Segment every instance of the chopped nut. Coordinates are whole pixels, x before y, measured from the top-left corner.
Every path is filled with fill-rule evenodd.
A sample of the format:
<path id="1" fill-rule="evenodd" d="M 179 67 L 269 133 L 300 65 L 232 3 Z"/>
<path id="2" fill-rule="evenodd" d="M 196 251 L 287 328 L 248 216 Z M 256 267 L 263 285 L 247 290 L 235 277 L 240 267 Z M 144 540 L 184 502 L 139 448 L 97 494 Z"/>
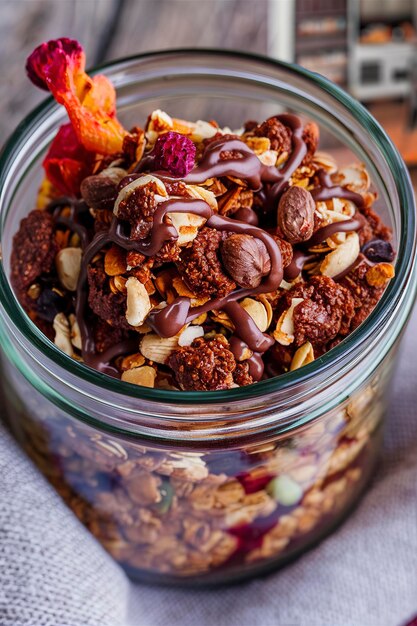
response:
<path id="1" fill-rule="evenodd" d="M 204 336 L 204 330 L 202 326 L 195 325 L 193 326 L 189 326 L 184 329 L 180 334 L 178 340 L 178 346 L 188 346 L 192 345 L 193 341 L 198 338 Z"/>
<path id="2" fill-rule="evenodd" d="M 297 349 L 292 359 L 290 367 L 290 371 L 293 371 L 301 367 L 314 361 L 314 351 L 311 343 L 307 341 L 301 346 Z"/>
<path id="3" fill-rule="evenodd" d="M 268 327 L 268 316 L 267 311 L 263 303 L 257 300 L 250 298 L 246 298 L 239 303 L 242 307 L 252 318 L 261 332 L 265 332 Z"/>
<path id="4" fill-rule="evenodd" d="M 290 307 L 285 311 L 281 315 L 277 323 L 276 328 L 273 334 L 275 340 L 282 345 L 287 346 L 294 342 L 294 325 L 293 318 L 294 310 L 296 306 L 303 302 L 303 298 L 292 298 Z"/>
<path id="5" fill-rule="evenodd" d="M 70 331 L 70 337 L 72 345 L 76 348 L 80 350 L 82 349 L 82 342 L 80 329 L 75 315 L 70 313 L 69 317 Z"/>
<path id="6" fill-rule="evenodd" d="M 200 227 L 206 222 L 206 218 L 200 216 L 192 213 L 167 213 L 167 215 L 171 220 L 178 233 L 178 238 L 177 243 L 179 246 L 183 246 L 193 241 L 197 235 Z"/>
<path id="7" fill-rule="evenodd" d="M 244 234 L 233 234 L 222 243 L 221 250 L 222 261 L 227 271 L 236 283 L 242 287 L 249 288 L 255 288 L 259 286 L 263 277 L 269 274 L 271 267 L 271 260 L 265 245 L 260 239 Z"/>
<path id="8" fill-rule="evenodd" d="M 320 272 L 324 275 L 332 278 L 342 273 L 346 270 L 351 267 L 356 260 L 360 252 L 359 236 L 355 231 L 347 235 L 346 240 L 342 243 L 325 257 L 320 266 Z"/>
<path id="9" fill-rule="evenodd" d="M 53 327 L 55 334 L 54 342 L 56 346 L 69 356 L 73 356 L 73 347 L 71 342 L 71 338 L 70 327 L 68 320 L 64 313 L 58 313 L 55 317 L 53 321 Z"/>
<path id="10" fill-rule="evenodd" d="M 136 327 L 141 325 L 144 321 L 152 308 L 152 305 L 147 291 L 144 285 L 134 277 L 130 277 L 126 282 L 127 296 L 127 300 L 126 319 L 129 325 Z"/>
<path id="11" fill-rule="evenodd" d="M 152 367 L 148 366 L 142 366 L 133 368 L 122 373 L 121 378 L 122 381 L 146 387 L 154 388 L 155 384 L 156 374 L 156 370 Z"/>
<path id="12" fill-rule="evenodd" d="M 308 240 L 313 235 L 314 225 L 315 202 L 310 192 L 303 188 L 295 185 L 287 190 L 282 196 L 279 202 L 278 209 L 278 224 L 287 241 L 293 244 Z"/>
<path id="13" fill-rule="evenodd" d="M 394 277 L 395 273 L 394 266 L 388 263 L 379 263 L 369 268 L 366 273 L 366 280 L 368 284 L 372 287 L 380 288 L 384 288 L 390 280 Z"/>
<path id="14" fill-rule="evenodd" d="M 123 358 L 121 362 L 120 369 L 124 371 L 135 368 L 136 367 L 140 367 L 145 364 L 145 357 L 139 353 L 134 353 L 136 354 L 129 355 Z"/>
<path id="15" fill-rule="evenodd" d="M 76 291 L 78 279 L 81 267 L 82 253 L 81 248 L 68 247 L 59 251 L 55 258 L 56 267 L 59 279 L 63 287 L 71 291 Z"/>

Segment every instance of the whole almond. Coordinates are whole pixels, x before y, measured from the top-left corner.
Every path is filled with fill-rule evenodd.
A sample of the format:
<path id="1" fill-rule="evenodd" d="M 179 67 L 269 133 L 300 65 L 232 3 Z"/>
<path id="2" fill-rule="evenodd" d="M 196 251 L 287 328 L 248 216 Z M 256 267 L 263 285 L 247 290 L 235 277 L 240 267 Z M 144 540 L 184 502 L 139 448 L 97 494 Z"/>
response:
<path id="1" fill-rule="evenodd" d="M 315 202 L 310 192 L 303 188 L 296 186 L 292 186 L 283 194 L 279 202 L 278 209 L 278 224 L 287 241 L 293 244 L 306 241 L 313 235 L 314 225 Z"/>
<path id="2" fill-rule="evenodd" d="M 265 245 L 260 239 L 244 234 L 233 234 L 224 241 L 221 248 L 221 253 L 223 264 L 228 273 L 239 286 L 246 288 L 255 288 L 259 286 L 263 277 L 269 274 L 271 267 L 271 260 Z"/>

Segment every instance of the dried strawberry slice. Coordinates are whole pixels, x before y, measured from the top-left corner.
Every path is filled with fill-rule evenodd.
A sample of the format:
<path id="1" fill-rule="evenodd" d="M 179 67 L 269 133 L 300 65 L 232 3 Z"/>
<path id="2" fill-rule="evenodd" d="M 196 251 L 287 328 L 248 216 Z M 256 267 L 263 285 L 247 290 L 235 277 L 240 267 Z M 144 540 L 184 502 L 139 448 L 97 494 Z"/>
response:
<path id="1" fill-rule="evenodd" d="M 79 141 L 87 150 L 104 154 L 112 154 L 122 151 L 124 139 L 128 134 L 115 117 L 115 92 L 113 86 L 105 76 L 101 75 L 90 78 L 85 72 L 85 56 L 82 46 L 76 41 L 65 38 L 61 38 L 44 43 L 37 47 L 27 59 L 26 69 L 29 77 L 36 86 L 51 91 L 57 102 L 64 105 Z"/>
<path id="2" fill-rule="evenodd" d="M 81 143 L 80 144 L 71 124 L 64 124 L 59 130 L 49 149 L 43 163 L 47 178 L 61 193 L 71 195 L 78 195 L 80 190 L 80 185 L 83 179 L 92 173 L 95 154 L 86 150 Z"/>
<path id="3" fill-rule="evenodd" d="M 196 148 L 193 142 L 186 136 L 170 130 L 157 138 L 152 154 L 154 156 L 156 169 L 168 170 L 173 176 L 180 177 L 184 177 L 193 169 L 195 162 Z"/>

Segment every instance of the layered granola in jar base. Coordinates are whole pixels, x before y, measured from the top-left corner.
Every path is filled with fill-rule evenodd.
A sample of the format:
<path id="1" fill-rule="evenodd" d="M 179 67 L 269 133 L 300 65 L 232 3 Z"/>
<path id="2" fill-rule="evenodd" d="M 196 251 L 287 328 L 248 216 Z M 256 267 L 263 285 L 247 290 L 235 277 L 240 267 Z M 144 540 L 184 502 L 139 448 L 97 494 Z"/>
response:
<path id="1" fill-rule="evenodd" d="M 69 357 L 35 325 L 20 306 L 10 285 L 12 237 L 32 208 L 41 177 L 41 161 L 64 118 L 63 112 L 49 101 L 33 113 L 11 139 L 0 161 L 2 262 L 0 270 L 0 340 L 2 348 L 2 383 L 7 400 L 8 424 L 23 447 L 79 519 L 133 578 L 145 581 L 187 585 L 224 583 L 255 575 L 283 565 L 325 537 L 351 511 L 372 474 L 380 448 L 384 410 L 399 342 L 415 296 L 415 216 L 412 190 L 404 164 L 381 129 L 361 106 L 323 79 L 287 65 L 235 53 L 175 51 L 146 55 L 112 64 L 104 70 L 117 87 L 118 113 L 127 127 L 157 108 L 188 119 L 217 117 L 224 126 L 289 110 L 319 124 L 326 150 L 344 148 L 365 165 L 379 198 L 375 209 L 393 233 L 392 244 L 397 253 L 394 276 L 377 305 L 361 324 L 333 347 L 297 369 L 245 386 L 212 391 L 179 391 L 172 388 L 148 388 L 111 377 Z"/>
<path id="2" fill-rule="evenodd" d="M 10 408 L 10 426 L 23 447 L 81 521 L 134 579 L 174 583 L 178 581 L 202 584 L 227 582 L 278 567 L 318 541 L 347 514 L 372 475 L 380 448 L 385 394 L 392 364 L 390 356 L 372 377 L 342 403 L 310 423 L 277 436 L 245 438 L 228 446 L 196 444 L 190 449 L 180 444 L 153 445 L 145 439 L 132 440 L 94 429 L 71 418 L 36 392 L 36 399 L 27 382 L 12 369 L 5 369 Z M 16 391 L 20 399 L 16 406 Z"/>

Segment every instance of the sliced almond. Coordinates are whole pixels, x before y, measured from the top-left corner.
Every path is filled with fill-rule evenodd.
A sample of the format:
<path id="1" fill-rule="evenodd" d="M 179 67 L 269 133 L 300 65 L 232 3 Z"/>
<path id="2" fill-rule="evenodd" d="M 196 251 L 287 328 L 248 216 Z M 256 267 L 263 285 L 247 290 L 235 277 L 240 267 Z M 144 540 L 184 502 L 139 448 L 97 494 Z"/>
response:
<path id="1" fill-rule="evenodd" d="M 273 336 L 276 341 L 282 345 L 287 346 L 291 344 L 294 340 L 294 329 L 293 316 L 295 307 L 299 305 L 304 300 L 301 298 L 292 298 L 291 305 L 287 310 L 283 312 L 278 321 Z"/>
<path id="2" fill-rule="evenodd" d="M 135 368 L 135 367 L 139 367 L 145 364 L 145 357 L 140 353 L 135 353 L 124 357 L 120 364 L 120 368 L 124 371 Z"/>
<path id="3" fill-rule="evenodd" d="M 70 331 L 70 337 L 72 345 L 76 348 L 80 350 L 82 349 L 82 341 L 80 329 L 75 315 L 70 313 L 69 317 Z"/>
<path id="4" fill-rule="evenodd" d="M 115 203 L 113 212 L 117 217 L 119 210 L 119 206 L 121 202 L 126 200 L 137 188 L 147 185 L 150 183 L 155 183 L 161 201 L 166 199 L 168 196 L 164 183 L 158 178 L 150 174 L 146 174 L 134 180 L 121 189 L 118 195 Z"/>
<path id="5" fill-rule="evenodd" d="M 264 306 L 266 310 L 267 316 L 267 328 L 269 328 L 273 318 L 273 310 L 270 302 L 265 295 L 266 294 L 262 294 L 257 297 L 257 298 Z"/>
<path id="6" fill-rule="evenodd" d="M 353 232 L 348 234 L 345 241 L 334 250 L 328 254 L 326 256 L 320 265 L 320 273 L 324 275 L 332 278 L 347 270 L 356 260 L 360 252 L 359 235 L 355 232 Z"/>
<path id="7" fill-rule="evenodd" d="M 204 141 L 202 140 L 211 138 L 218 133 L 220 129 L 206 121 L 202 120 L 198 120 L 195 123 L 191 133 L 191 137 L 193 141 L 199 142 Z"/>
<path id="8" fill-rule="evenodd" d="M 240 304 L 242 307 L 252 318 L 261 332 L 265 332 L 268 327 L 268 314 L 266 309 L 263 303 L 257 300 L 250 298 L 245 298 Z"/>
<path id="9" fill-rule="evenodd" d="M 141 386 L 152 388 L 155 386 L 156 371 L 153 367 L 147 366 L 142 366 L 133 368 L 122 373 L 121 378 L 122 381 L 127 382 Z"/>
<path id="10" fill-rule="evenodd" d="M 317 151 L 314 155 L 313 160 L 313 164 L 318 166 L 319 168 L 324 170 L 329 173 L 333 173 L 337 171 L 337 164 L 333 156 L 325 152 Z"/>
<path id="11" fill-rule="evenodd" d="M 186 188 L 190 196 L 196 199 L 201 199 L 205 201 L 215 213 L 218 209 L 218 205 L 215 194 L 210 190 L 198 185 L 187 185 Z M 205 220 L 206 222 L 205 218 L 200 218 Z"/>
<path id="12" fill-rule="evenodd" d="M 81 248 L 75 247 L 68 247 L 59 251 L 55 258 L 55 262 L 59 280 L 64 288 L 70 291 L 76 291 L 78 279 L 81 267 L 82 253 Z"/>
<path id="13" fill-rule="evenodd" d="M 348 188 L 348 189 L 357 193 L 363 193 L 367 192 L 370 186 L 370 177 L 363 163 L 355 163 L 342 168 L 332 175 L 333 182 Z"/>
<path id="14" fill-rule="evenodd" d="M 290 371 L 293 371 L 305 365 L 314 361 L 314 351 L 311 343 L 307 341 L 301 346 L 297 349 L 292 359 L 290 367 Z"/>
<path id="15" fill-rule="evenodd" d="M 198 338 L 204 336 L 204 329 L 200 326 L 187 326 L 180 334 L 178 340 L 178 346 L 190 346 L 194 340 Z"/>
<path id="16" fill-rule="evenodd" d="M 129 277 L 126 283 L 127 297 L 127 301 L 126 318 L 128 323 L 133 327 L 137 327 L 143 324 L 152 307 L 148 293 L 144 285 L 135 277 Z"/>
<path id="17" fill-rule="evenodd" d="M 206 222 L 206 218 L 192 213 L 168 213 L 167 215 L 171 220 L 178 234 L 178 238 L 177 242 L 179 246 L 183 246 L 193 241 L 198 233 L 198 229 Z"/>
<path id="18" fill-rule="evenodd" d="M 164 364 L 166 360 L 178 346 L 178 334 L 172 337 L 166 338 L 161 337 L 155 333 L 149 333 L 144 336 L 140 343 L 140 350 L 143 356 L 148 359 L 157 363 Z"/>
<path id="19" fill-rule="evenodd" d="M 71 334 L 69 322 L 67 318 L 64 313 L 60 312 L 55 317 L 53 321 L 53 328 L 55 332 L 55 336 L 54 341 L 55 345 L 66 354 L 73 357 L 73 347 L 71 341 Z"/>

